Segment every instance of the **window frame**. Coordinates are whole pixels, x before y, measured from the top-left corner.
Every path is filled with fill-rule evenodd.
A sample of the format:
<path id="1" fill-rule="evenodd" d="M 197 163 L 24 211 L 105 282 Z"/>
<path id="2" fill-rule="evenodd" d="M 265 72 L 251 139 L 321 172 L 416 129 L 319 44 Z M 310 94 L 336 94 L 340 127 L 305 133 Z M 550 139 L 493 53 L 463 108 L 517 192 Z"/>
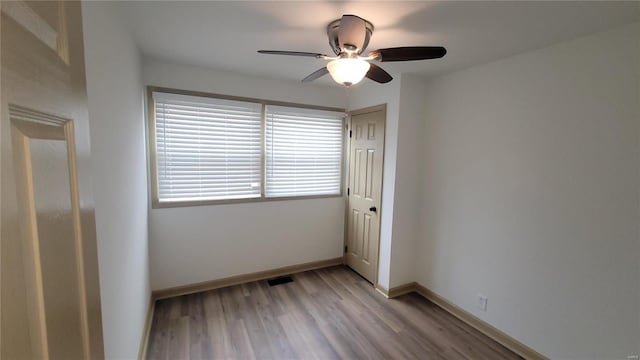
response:
<path id="1" fill-rule="evenodd" d="M 347 143 L 346 134 L 347 118 L 343 118 L 342 123 L 341 144 L 340 185 L 339 194 L 319 195 L 285 196 L 281 197 L 266 197 L 265 185 L 266 177 L 266 106 L 269 105 L 346 113 L 346 109 L 269 100 L 225 95 L 155 86 L 149 85 L 146 90 L 147 119 L 146 124 L 148 137 L 147 146 L 148 152 L 150 192 L 151 209 L 165 208 L 244 203 L 306 199 L 333 198 L 343 197 L 344 191 L 345 167 L 345 147 Z M 262 104 L 261 129 L 261 142 L 260 197 L 254 198 L 225 199 L 217 200 L 162 201 L 159 198 L 159 191 L 156 134 L 155 103 L 153 92 L 182 95 L 257 103 Z"/>

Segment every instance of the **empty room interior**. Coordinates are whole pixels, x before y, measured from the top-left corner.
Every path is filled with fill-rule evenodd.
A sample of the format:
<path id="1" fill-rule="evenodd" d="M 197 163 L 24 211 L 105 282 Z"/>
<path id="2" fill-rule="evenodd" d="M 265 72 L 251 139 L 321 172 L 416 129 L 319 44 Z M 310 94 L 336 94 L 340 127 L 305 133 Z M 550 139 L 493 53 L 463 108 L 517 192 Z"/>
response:
<path id="1" fill-rule="evenodd" d="M 0 358 L 11 359 L 521 359 L 639 360 L 640 354 L 640 1 L 49 1 L 1 1 L 0 235 Z"/>

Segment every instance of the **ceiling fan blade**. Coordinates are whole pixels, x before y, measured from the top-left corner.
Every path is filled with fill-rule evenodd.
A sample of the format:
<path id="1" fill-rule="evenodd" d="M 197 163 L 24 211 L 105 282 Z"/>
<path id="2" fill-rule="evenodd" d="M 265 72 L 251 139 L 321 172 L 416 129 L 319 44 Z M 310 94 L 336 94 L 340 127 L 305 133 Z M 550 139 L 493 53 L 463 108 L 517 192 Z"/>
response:
<path id="1" fill-rule="evenodd" d="M 306 77 L 301 81 L 304 82 L 310 82 L 319 78 L 327 74 L 328 74 L 328 69 L 325 67 L 322 68 L 317 70 Z"/>
<path id="2" fill-rule="evenodd" d="M 328 56 L 323 54 L 317 53 L 303 52 L 291 51 L 287 51 L 267 50 L 258 50 L 258 53 L 262 54 L 279 55 L 298 56 L 307 57 L 324 58 Z"/>
<path id="3" fill-rule="evenodd" d="M 418 46 L 416 47 L 400 47 L 380 49 L 372 51 L 368 55 L 378 61 L 384 62 L 399 61 L 404 61 L 421 60 L 441 58 L 447 53 L 446 49 L 444 47 L 434 46 Z"/>
<path id="4" fill-rule="evenodd" d="M 372 63 L 370 63 L 370 68 L 366 75 L 366 77 L 370 79 L 379 83 L 387 83 L 391 81 L 393 79 L 392 76 L 383 69 L 380 67 Z"/>
<path id="5" fill-rule="evenodd" d="M 364 49 L 367 35 L 366 24 L 362 18 L 354 15 L 343 15 L 340 22 L 338 38 L 340 47 L 343 51 L 349 51 L 359 53 Z"/>

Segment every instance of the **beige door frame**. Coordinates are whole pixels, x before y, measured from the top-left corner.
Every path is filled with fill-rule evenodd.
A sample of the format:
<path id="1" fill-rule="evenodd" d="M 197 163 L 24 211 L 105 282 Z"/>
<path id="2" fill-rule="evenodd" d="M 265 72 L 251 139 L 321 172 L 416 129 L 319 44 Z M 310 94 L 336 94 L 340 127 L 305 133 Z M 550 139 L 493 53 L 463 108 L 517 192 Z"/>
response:
<path id="1" fill-rule="evenodd" d="M 351 138 L 348 133 L 352 130 L 351 117 L 354 115 L 358 115 L 380 111 L 385 115 L 383 121 L 385 130 L 383 140 L 383 156 L 386 145 L 386 134 L 387 104 L 385 103 L 350 111 L 347 113 L 349 114 L 347 131 L 345 131 L 346 142 L 345 151 L 343 150 L 343 159 L 345 175 L 343 188 L 348 188 L 349 184 L 349 177 L 351 145 Z M 378 222 L 378 244 L 375 274 L 373 286 L 378 288 L 380 253 L 380 232 L 382 221 L 381 222 L 384 205 L 383 199 L 384 187 L 384 155 L 382 161 L 381 186 L 381 190 L 380 209 L 378 209 L 378 216 L 380 220 Z M 348 244 L 349 222 L 348 224 L 349 208 L 349 196 L 347 192 L 343 192 L 345 199 L 344 229 L 343 248 L 343 263 L 347 264 L 347 254 L 344 250 Z"/>

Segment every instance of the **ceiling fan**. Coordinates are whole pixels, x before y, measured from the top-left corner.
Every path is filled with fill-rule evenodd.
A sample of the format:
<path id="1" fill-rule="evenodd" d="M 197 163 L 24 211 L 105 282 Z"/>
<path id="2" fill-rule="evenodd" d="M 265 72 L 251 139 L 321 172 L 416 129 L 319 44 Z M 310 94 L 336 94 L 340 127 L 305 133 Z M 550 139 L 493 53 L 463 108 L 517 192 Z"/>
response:
<path id="1" fill-rule="evenodd" d="M 348 87 L 361 81 L 365 76 L 370 79 L 379 83 L 388 83 L 394 78 L 380 67 L 370 61 L 384 62 L 422 60 L 442 58 L 446 53 L 446 48 L 438 46 L 423 46 L 399 47 L 380 49 L 369 52 L 365 57 L 361 55 L 366 48 L 374 29 L 373 23 L 354 15 L 343 15 L 341 19 L 334 20 L 326 27 L 330 45 L 336 56 L 330 56 L 318 53 L 292 51 L 258 50 L 260 54 L 282 55 L 312 57 L 329 61 L 326 66 L 312 73 L 303 79 L 302 82 L 309 82 L 319 78 L 329 73 L 336 82 Z"/>

